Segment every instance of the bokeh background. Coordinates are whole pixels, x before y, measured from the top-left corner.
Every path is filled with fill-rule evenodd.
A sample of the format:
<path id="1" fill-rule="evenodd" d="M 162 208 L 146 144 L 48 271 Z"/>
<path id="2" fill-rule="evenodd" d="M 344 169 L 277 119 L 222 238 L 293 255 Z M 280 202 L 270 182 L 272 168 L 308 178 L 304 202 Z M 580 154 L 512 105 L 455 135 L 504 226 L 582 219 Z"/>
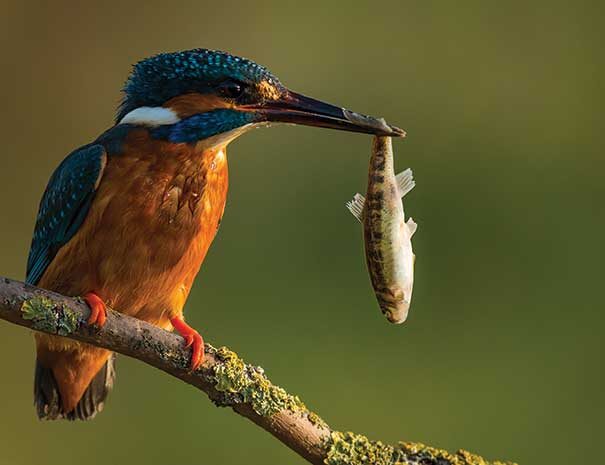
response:
<path id="1" fill-rule="evenodd" d="M 487 456 L 533 464 L 573 464 L 599 452 L 603 428 L 603 302 L 605 199 L 602 130 L 603 65 L 602 8 L 598 2 L 523 1 L 243 2 L 185 2 L 2 2 L 0 20 L 2 113 L 0 275 L 22 279 L 38 202 L 51 171 L 70 150 L 91 141 L 112 123 L 120 88 L 133 62 L 157 52 L 200 47 L 224 49 L 266 65 L 292 89 L 362 112 L 382 116 L 408 130 L 408 138 L 395 144 L 397 168 L 413 167 L 418 184 L 405 205 L 420 226 L 413 243 L 418 257 L 413 307 L 405 326 L 390 326 L 378 311 L 365 269 L 360 228 L 343 206 L 345 201 L 365 187 L 370 139 L 362 135 L 290 126 L 254 131 L 229 146 L 231 186 L 224 222 L 196 283 L 186 309 L 188 319 L 210 342 L 228 345 L 251 362 L 262 365 L 274 381 L 297 394 L 335 428 L 359 432 L 384 441 L 415 440 L 453 450 L 462 447 Z M 110 463 L 300 464 L 304 461 L 244 419 L 212 405 L 194 389 L 136 361 L 119 357 L 117 385 L 103 413 L 90 423 L 40 423 L 32 408 L 33 345 L 31 333 L 0 321 L 0 465 Z"/>

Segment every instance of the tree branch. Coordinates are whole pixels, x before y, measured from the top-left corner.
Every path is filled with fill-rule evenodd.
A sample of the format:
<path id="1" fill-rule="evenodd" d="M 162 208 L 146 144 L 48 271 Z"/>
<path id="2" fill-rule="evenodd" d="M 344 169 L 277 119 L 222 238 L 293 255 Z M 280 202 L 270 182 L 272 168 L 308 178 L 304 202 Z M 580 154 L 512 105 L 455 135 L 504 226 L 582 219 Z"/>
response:
<path id="1" fill-rule="evenodd" d="M 272 384 L 264 374 L 262 368 L 246 364 L 233 352 L 224 347 L 217 349 L 207 344 L 203 366 L 194 373 L 188 371 L 190 352 L 184 349 L 181 337 L 134 318 L 110 310 L 106 323 L 102 329 L 90 327 L 85 323 L 90 311 L 81 299 L 68 297 L 5 278 L 0 278 L 0 318 L 31 329 L 62 336 L 111 350 L 140 360 L 200 389 L 218 406 L 227 406 L 264 429 L 312 464 L 343 465 L 490 465 L 482 458 L 462 450 L 455 454 L 416 443 L 402 443 L 392 446 L 369 440 L 361 435 L 334 431 L 317 415 L 306 408 L 299 398 Z M 504 465 L 502 461 L 492 465 Z"/>

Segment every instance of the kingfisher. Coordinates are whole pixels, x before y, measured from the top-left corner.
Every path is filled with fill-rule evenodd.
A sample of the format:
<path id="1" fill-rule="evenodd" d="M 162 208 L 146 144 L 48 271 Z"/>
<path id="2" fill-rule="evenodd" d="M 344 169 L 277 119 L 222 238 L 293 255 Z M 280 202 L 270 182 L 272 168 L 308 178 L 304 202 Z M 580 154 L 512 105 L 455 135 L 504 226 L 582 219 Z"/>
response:
<path id="1" fill-rule="evenodd" d="M 89 325 L 104 326 L 108 307 L 168 330 L 176 330 L 191 349 L 190 369 L 195 371 L 203 361 L 204 343 L 200 334 L 184 321 L 183 309 L 198 271 L 215 236 L 225 208 L 228 186 L 227 144 L 255 127 L 279 123 L 297 124 L 394 137 L 404 136 L 405 132 L 379 119 L 359 114 L 291 91 L 265 68 L 249 60 L 223 52 L 205 49 L 156 54 L 135 64 L 123 90 L 123 96 L 114 125 L 92 142 L 71 152 L 52 174 L 40 203 L 27 264 L 26 283 L 69 296 L 81 296 L 90 308 Z M 110 351 L 57 336 L 35 333 L 36 355 L 34 399 L 38 417 L 42 419 L 84 420 L 93 418 L 102 408 L 115 377 L 114 356 Z"/>

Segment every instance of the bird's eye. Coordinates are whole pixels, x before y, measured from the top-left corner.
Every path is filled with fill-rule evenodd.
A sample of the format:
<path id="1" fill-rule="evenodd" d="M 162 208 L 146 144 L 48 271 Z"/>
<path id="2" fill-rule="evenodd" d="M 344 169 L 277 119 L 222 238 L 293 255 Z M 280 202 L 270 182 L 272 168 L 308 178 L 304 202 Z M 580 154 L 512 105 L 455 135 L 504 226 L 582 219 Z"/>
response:
<path id="1" fill-rule="evenodd" d="M 218 86 L 218 90 L 219 94 L 227 98 L 236 98 L 242 95 L 243 91 L 243 87 L 240 83 L 233 81 L 225 81 Z"/>

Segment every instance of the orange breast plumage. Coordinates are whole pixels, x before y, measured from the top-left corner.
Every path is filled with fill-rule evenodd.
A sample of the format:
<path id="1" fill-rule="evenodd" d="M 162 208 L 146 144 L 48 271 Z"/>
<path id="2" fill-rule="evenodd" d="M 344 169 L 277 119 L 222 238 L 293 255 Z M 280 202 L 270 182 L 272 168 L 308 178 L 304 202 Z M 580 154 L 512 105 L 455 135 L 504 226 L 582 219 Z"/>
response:
<path id="1" fill-rule="evenodd" d="M 110 306 L 120 311 L 164 327 L 169 326 L 168 319 L 181 313 L 193 281 L 213 239 L 224 210 L 228 185 L 228 173 L 225 147 L 215 147 L 198 152 L 194 146 L 187 144 L 171 144 L 151 139 L 146 130 L 136 130 L 129 135 L 119 156 L 110 157 L 90 211 L 79 231 L 58 253 L 41 280 L 39 285 L 70 295 L 80 295 L 92 289 Z"/>

